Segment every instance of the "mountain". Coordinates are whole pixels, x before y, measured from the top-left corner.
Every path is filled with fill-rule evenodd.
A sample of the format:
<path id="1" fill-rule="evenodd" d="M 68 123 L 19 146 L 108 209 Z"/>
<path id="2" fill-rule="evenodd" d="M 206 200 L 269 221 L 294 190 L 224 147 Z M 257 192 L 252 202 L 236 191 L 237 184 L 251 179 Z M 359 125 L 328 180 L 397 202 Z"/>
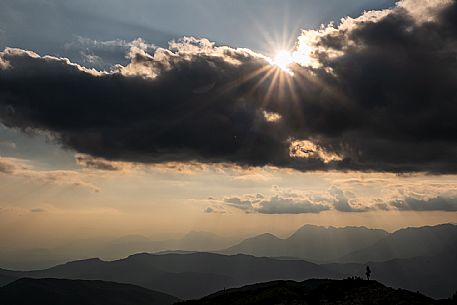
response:
<path id="1" fill-rule="evenodd" d="M 132 285 L 100 281 L 67 280 L 61 279 L 39 279 L 23 278 L 0 288 L 0 299 L 2 304 L 15 305 L 28 305 L 32 304 L 37 305 L 106 305 L 170 305 L 176 303 L 179 299 L 173 296 Z"/>
<path id="2" fill-rule="evenodd" d="M 96 259 L 71 262 L 44 270 L 24 272 L 0 270 L 0 275 L 5 275 L 11 278 L 29 277 L 34 278 L 60 278 L 71 279 L 104 280 L 133 284 L 174 295 L 183 299 L 198 298 L 217 291 L 226 287 L 234 287 L 264 281 L 279 279 L 290 279 L 301 280 L 312 277 L 335 277 L 332 271 L 315 264 L 297 260 L 279 260 L 242 255 L 228 256 L 206 253 L 192 253 L 190 254 L 137 254 L 124 259 L 109 262 Z"/>
<path id="3" fill-rule="evenodd" d="M 447 300 L 439 301 L 434 300 L 423 295 L 405 290 L 396 290 L 385 286 L 375 281 L 367 281 L 359 279 L 349 279 L 340 281 L 330 280 L 308 280 L 303 282 L 285 281 L 277 281 L 252 285 L 236 289 L 225 290 L 198 300 L 188 301 L 177 304 L 184 305 L 271 305 L 281 304 L 286 305 L 305 304 L 310 305 L 333 304 L 343 305 L 364 304 L 380 304 L 419 305 L 452 304 L 452 302 Z"/>
<path id="4" fill-rule="evenodd" d="M 341 262 L 355 262 L 382 261 L 403 258 L 410 258 L 420 256 L 434 256 L 443 253 L 457 253 L 457 225 L 449 224 L 444 224 L 435 226 L 428 226 L 417 228 L 408 228 L 399 230 L 374 243 L 374 244 L 365 248 L 357 250 L 341 257 L 336 261 Z"/>
<path id="5" fill-rule="evenodd" d="M 229 248 L 218 252 L 225 254 L 236 254 L 240 253 L 258 256 L 277 257 L 294 257 L 316 262 L 322 262 L 331 260 L 345 255 L 357 250 L 370 246 L 389 235 L 386 231 L 361 227 L 349 227 L 341 228 L 306 225 L 299 229 L 287 239 L 281 239 L 271 234 L 264 234 L 245 240 L 238 244 Z"/>
<path id="6" fill-rule="evenodd" d="M 457 225 L 448 224 L 402 229 L 392 233 L 381 230 L 368 229 L 364 227 L 349 227 L 341 228 L 306 225 L 302 227 L 289 237 L 285 239 L 281 239 L 271 234 L 264 234 L 247 239 L 236 245 L 217 252 L 225 254 L 236 254 L 240 253 L 258 256 L 299 258 L 318 263 L 332 262 L 341 263 L 365 263 L 371 261 L 384 261 L 402 258 L 411 258 L 421 256 L 434 256 L 448 253 L 457 252 Z"/>
<path id="7" fill-rule="evenodd" d="M 99 259 L 94 259 L 71 262 L 44 270 L 24 272 L 0 270 L 0 286 L 22 277 L 39 278 L 56 278 L 98 280 L 102 280 L 133 284 L 146 288 L 167 293 L 183 299 L 192 299 L 199 298 L 222 289 L 275 280 L 303 280 L 311 278 L 328 278 L 339 279 L 352 276 L 364 276 L 366 264 L 351 263 L 347 264 L 329 264 L 319 265 L 300 260 L 262 258 L 244 255 L 227 256 L 223 255 L 206 253 L 191 253 L 183 254 L 170 253 L 166 254 L 137 254 L 121 260 L 111 261 L 103 261 Z M 420 292 L 432 297 L 439 298 L 448 297 L 457 290 L 455 283 L 455 276 L 457 272 L 457 253 L 441 253 L 436 256 L 411 258 L 369 263 L 373 278 L 395 288 L 404 288 Z"/>

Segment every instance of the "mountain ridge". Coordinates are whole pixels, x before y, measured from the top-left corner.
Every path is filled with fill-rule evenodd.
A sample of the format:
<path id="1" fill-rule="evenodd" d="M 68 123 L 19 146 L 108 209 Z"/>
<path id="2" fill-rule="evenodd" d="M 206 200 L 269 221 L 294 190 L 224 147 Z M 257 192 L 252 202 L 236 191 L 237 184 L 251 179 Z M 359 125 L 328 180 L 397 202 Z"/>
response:
<path id="1" fill-rule="evenodd" d="M 384 261 L 396 258 L 411 258 L 417 256 L 434 256 L 446 251 L 452 251 L 457 248 L 457 225 L 449 223 L 432 226 L 414 227 L 405 228 L 389 233 L 380 229 L 370 229 L 366 227 L 357 227 L 353 226 L 343 227 L 304 225 L 289 236 L 282 239 L 268 233 L 261 234 L 244 240 L 237 244 L 216 252 L 229 255 L 240 253 L 263 257 L 294 257 L 317 263 L 365 263 L 369 261 Z"/>
<path id="2" fill-rule="evenodd" d="M 325 278 L 340 279 L 352 276 L 364 277 L 366 264 L 355 263 L 345 264 L 316 264 L 302 260 L 276 259 L 265 257 L 256 257 L 242 254 L 229 256 L 220 254 L 208 253 L 168 254 L 156 254 L 140 253 L 120 260 L 112 261 L 104 261 L 97 259 L 84 260 L 56 266 L 48 269 L 24 272 L 18 271 L 0 270 L 0 286 L 22 277 L 41 278 L 59 278 L 93 280 L 105 280 L 132 284 L 177 296 L 182 299 L 196 299 L 215 292 L 222 289 L 275 280 L 296 280 L 300 281 L 311 278 Z M 388 285 L 398 288 L 405 288 L 437 298 L 447 297 L 456 290 L 455 283 L 455 274 L 457 274 L 457 254 L 451 253 L 444 253 L 439 256 L 429 257 L 420 257 L 370 263 L 370 268 L 374 271 L 372 277 Z"/>
<path id="3" fill-rule="evenodd" d="M 339 228 L 311 225 L 307 224 L 302 226 L 289 236 L 282 239 L 270 233 L 261 234 L 244 240 L 237 244 L 222 250 L 216 253 L 231 254 L 243 253 L 257 256 L 278 257 L 297 257 L 308 261 L 319 262 L 329 261 L 350 253 L 355 250 L 369 246 L 388 235 L 386 231 L 379 229 L 371 229 L 364 227 L 357 227 L 351 226 Z"/>

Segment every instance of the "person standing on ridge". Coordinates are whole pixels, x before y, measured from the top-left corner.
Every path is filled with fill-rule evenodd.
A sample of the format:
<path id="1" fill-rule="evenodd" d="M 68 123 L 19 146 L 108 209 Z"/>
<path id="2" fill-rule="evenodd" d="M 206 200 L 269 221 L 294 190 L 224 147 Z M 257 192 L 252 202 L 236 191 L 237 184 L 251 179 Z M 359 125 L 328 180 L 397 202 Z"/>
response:
<path id="1" fill-rule="evenodd" d="M 371 272 L 371 270 L 369 266 L 367 266 L 366 269 L 366 274 L 367 280 L 370 280 Z"/>

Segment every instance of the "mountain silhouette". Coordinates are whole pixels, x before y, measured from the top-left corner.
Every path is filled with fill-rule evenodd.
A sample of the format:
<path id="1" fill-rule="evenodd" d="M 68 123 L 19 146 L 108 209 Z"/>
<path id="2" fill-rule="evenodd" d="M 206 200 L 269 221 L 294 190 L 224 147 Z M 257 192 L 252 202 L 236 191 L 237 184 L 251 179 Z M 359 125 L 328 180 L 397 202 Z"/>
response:
<path id="1" fill-rule="evenodd" d="M 385 230 L 371 229 L 363 227 L 347 227 L 341 228 L 316 226 L 312 225 L 305 225 L 299 229 L 289 237 L 285 239 L 281 239 L 272 234 L 267 233 L 251 238 L 245 240 L 238 244 L 218 252 L 225 254 L 248 254 L 257 256 L 278 257 L 294 257 L 315 262 L 322 262 L 331 260 L 348 254 L 352 252 L 372 245 L 389 235 Z"/>
<path id="2" fill-rule="evenodd" d="M 150 289 L 164 292 L 184 299 L 199 298 L 227 287 L 235 287 L 265 281 L 277 279 L 290 279 L 301 280 L 313 277 L 333 277 L 338 276 L 324 267 L 311 263 L 298 260 L 288 261 L 242 255 L 228 256 L 206 253 L 193 253 L 189 254 L 137 254 L 124 259 L 109 262 L 98 259 L 94 259 L 71 262 L 48 269 L 28 272 L 0 270 L 0 274 L 13 278 L 29 277 L 34 278 L 59 278 L 72 279 L 103 280 L 134 284 Z"/>
<path id="3" fill-rule="evenodd" d="M 0 296 L 1 304 L 10 305 L 28 305 L 32 304 L 37 305 L 96 305 L 170 305 L 180 300 L 173 296 L 132 285 L 101 281 L 74 280 L 54 279 L 39 279 L 23 278 L 0 288 Z"/>
<path id="4" fill-rule="evenodd" d="M 320 265 L 300 260 L 278 259 L 240 255 L 229 256 L 209 253 L 196 253 L 180 254 L 171 253 L 167 254 L 137 254 L 121 260 L 111 261 L 103 261 L 99 259 L 94 259 L 70 262 L 47 269 L 27 272 L 0 270 L 0 285 L 7 284 L 16 279 L 25 277 L 36 278 L 54 278 L 116 281 L 120 283 L 129 283 L 150 289 L 167 293 L 183 299 L 192 299 L 199 298 L 225 288 L 230 288 L 262 282 L 277 280 L 295 280 L 300 281 L 311 278 L 328 278 L 339 279 L 351 276 L 364 276 L 366 265 L 357 263 L 343 264 L 326 264 Z M 448 297 L 456 291 L 455 278 L 457 271 L 457 253 L 443 253 L 437 256 L 397 259 L 384 262 L 376 262 L 370 263 L 373 279 L 381 281 L 385 284 L 397 288 L 404 288 L 420 292 L 435 298 L 443 298 Z"/>
<path id="5" fill-rule="evenodd" d="M 451 301 L 445 300 L 437 301 L 423 295 L 405 290 L 396 290 L 385 286 L 375 281 L 367 281 L 359 279 L 348 279 L 339 281 L 331 280 L 308 280 L 303 282 L 285 281 L 279 281 L 257 284 L 235 289 L 224 290 L 199 300 L 195 300 L 177 303 L 181 305 L 274 305 L 279 304 L 288 305 L 305 304 L 310 305 L 333 304 L 344 305 L 365 304 L 369 305 L 382 304 L 389 305 L 393 304 L 400 305 L 420 305 L 451 304 Z"/>
<path id="6" fill-rule="evenodd" d="M 337 262 L 359 262 L 364 263 L 370 261 L 383 261 L 402 258 L 410 258 L 420 256 L 432 256 L 439 255 L 443 253 L 457 253 L 457 225 L 449 224 L 441 224 L 443 225 L 421 227 L 417 228 L 408 228 L 399 230 L 389 235 L 370 246 L 350 253 L 339 258 Z"/>
<path id="7" fill-rule="evenodd" d="M 247 239 L 236 245 L 218 252 L 225 254 L 247 254 L 257 256 L 299 258 L 317 263 L 364 263 L 372 261 L 379 262 L 395 259 L 408 258 L 423 256 L 436 256 L 445 253 L 457 252 L 457 225 L 448 224 L 402 229 L 392 233 L 388 233 L 382 230 L 375 230 L 362 227 L 349 227 L 341 228 L 306 225 L 302 227 L 289 237 L 285 239 L 281 239 L 271 234 L 264 234 Z"/>
<path id="8" fill-rule="evenodd" d="M 63 247 L 52 249 L 38 249 L 15 251 L 4 250 L 0 252 L 0 267 L 8 269 L 23 270 L 43 269 L 67 262 L 89 257 L 98 257 L 108 260 L 120 259 L 136 253 L 146 252 L 151 253 L 176 253 L 213 252 L 227 255 L 242 254 L 291 260 L 300 259 L 316 263 L 365 263 L 371 261 L 379 262 L 402 258 L 411 258 L 419 256 L 435 256 L 447 252 L 457 252 L 457 225 L 445 224 L 436 226 L 402 229 L 393 233 L 361 227 L 349 227 L 341 228 L 306 225 L 302 227 L 285 239 L 279 238 L 272 234 L 267 233 L 235 243 L 234 238 L 225 238 L 206 232 L 191 232 L 178 239 L 155 241 L 140 235 L 128 235 L 108 241 L 100 240 L 82 240 Z M 214 250 L 223 248 L 226 250 Z"/>

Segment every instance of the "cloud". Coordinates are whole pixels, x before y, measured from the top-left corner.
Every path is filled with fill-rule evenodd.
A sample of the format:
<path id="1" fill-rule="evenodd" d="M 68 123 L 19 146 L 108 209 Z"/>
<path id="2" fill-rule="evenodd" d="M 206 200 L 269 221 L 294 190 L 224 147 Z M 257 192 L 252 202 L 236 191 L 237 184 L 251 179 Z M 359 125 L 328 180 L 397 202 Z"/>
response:
<path id="1" fill-rule="evenodd" d="M 73 58 L 80 58 L 83 64 L 90 67 L 109 70 L 114 64 L 128 64 L 128 58 L 124 55 L 127 54 L 132 47 L 138 47 L 152 52 L 156 47 L 155 45 L 146 43 L 143 39 L 139 38 L 132 41 L 128 41 L 119 39 L 106 41 L 96 40 L 85 37 L 77 36 L 75 40 L 70 42 L 65 43 L 64 48 L 67 54 L 72 55 Z"/>
<path id="2" fill-rule="evenodd" d="M 214 211 L 214 209 L 210 207 L 208 207 L 203 211 L 206 213 L 213 213 Z"/>
<path id="3" fill-rule="evenodd" d="M 360 213 L 376 211 L 430 211 L 457 212 L 457 186 L 452 175 L 450 178 L 441 177 L 441 181 L 434 178 L 434 182 L 408 177 L 397 177 L 387 174 L 377 174 L 385 176 L 384 178 L 367 178 L 357 179 L 353 178 L 344 180 L 332 179 L 330 186 L 326 189 L 312 191 L 308 190 L 290 189 L 273 186 L 271 195 L 263 194 L 247 194 L 240 196 L 231 196 L 219 199 L 212 197 L 211 202 L 220 204 L 241 210 L 247 213 L 278 214 L 295 214 L 316 213 L 331 210 L 343 213 Z"/>
<path id="4" fill-rule="evenodd" d="M 223 202 L 225 205 L 239 209 L 247 213 L 272 214 L 307 214 L 309 213 L 316 214 L 330 209 L 329 205 L 317 198 L 313 198 L 304 194 L 300 194 L 288 191 L 284 191 L 276 187 L 275 192 L 276 194 L 272 196 L 267 196 L 262 194 L 250 195 L 246 195 L 239 197 L 229 197 L 224 199 Z"/>
<path id="5" fill-rule="evenodd" d="M 184 162 L 225 163 L 245 166 L 272 166 L 302 170 L 351 170 L 370 171 L 456 173 L 457 125 L 454 115 L 457 111 L 457 91 L 455 84 L 457 77 L 457 2 L 422 0 L 419 10 L 413 8 L 410 1 L 403 1 L 391 9 L 367 12 L 358 18 L 346 18 L 340 24 L 302 32 L 294 56 L 298 63 L 291 66 L 292 76 L 271 64 L 271 59 L 249 50 L 218 46 L 204 39 L 187 38 L 171 43 L 168 49 L 158 48 L 153 51 L 141 43 L 130 46 L 128 65 L 119 65 L 108 73 L 85 68 L 61 58 L 47 56 L 42 57 L 32 52 L 9 48 L 0 53 L 0 120 L 8 127 L 49 131 L 62 145 L 80 153 L 107 160 L 148 163 Z"/>
<path id="6" fill-rule="evenodd" d="M 99 158 L 95 158 L 89 155 L 81 154 L 76 154 L 75 156 L 75 160 L 78 165 L 84 168 L 95 169 L 99 170 L 112 171 L 117 171 L 122 169 L 124 167 L 118 162 L 112 162 Z"/>
<path id="7" fill-rule="evenodd" d="M 351 213 L 356 212 L 366 212 L 370 210 L 371 210 L 371 208 L 367 206 L 354 206 L 352 205 L 347 197 L 342 190 L 338 188 L 334 186 L 330 188 L 329 193 L 333 195 L 334 197 L 333 205 L 335 209 L 336 210 L 342 212 Z"/>
<path id="8" fill-rule="evenodd" d="M 356 19 L 347 18 L 337 27 L 331 26 L 315 31 L 305 31 L 301 38 L 298 50 L 308 53 L 319 81 L 329 84 L 328 89 L 334 97 L 334 105 L 328 111 L 303 113 L 305 121 L 310 121 L 307 130 L 318 138 L 317 144 L 327 148 L 331 147 L 348 161 L 348 167 L 359 168 L 370 167 L 374 170 L 407 171 L 455 172 L 456 132 L 457 126 L 451 115 L 456 109 L 457 90 L 453 84 L 456 79 L 457 34 L 456 30 L 457 5 L 455 1 L 424 1 L 414 1 L 414 6 L 420 10 L 411 11 L 413 1 L 401 2 L 393 9 L 369 12 Z M 424 22 L 423 13 L 430 17 Z"/>
<path id="9" fill-rule="evenodd" d="M 76 171 L 66 170 L 38 170 L 33 167 L 28 160 L 14 158 L 0 157 L 0 174 L 9 175 L 36 181 L 61 185 L 68 185 L 87 188 L 95 192 L 99 192 L 99 188 L 91 183 L 84 181 L 80 173 Z"/>
<path id="10" fill-rule="evenodd" d="M 218 209 L 211 207 L 206 207 L 208 208 L 204 209 L 204 213 L 209 214 L 225 214 L 226 212 L 222 209 Z"/>
<path id="11" fill-rule="evenodd" d="M 345 194 L 342 198 L 342 202 L 341 207 L 344 207 L 345 199 L 349 197 L 349 203 L 353 206 L 361 209 L 365 208 L 369 210 L 412 210 L 423 211 L 430 210 L 451 212 L 453 203 L 457 197 L 457 184 L 454 176 L 427 177 L 403 176 L 396 176 L 383 174 L 384 177 L 368 178 L 354 178 L 333 181 L 333 185 L 330 189 L 337 195 L 341 192 Z"/>
<path id="12" fill-rule="evenodd" d="M 252 200 L 246 199 L 248 200 L 244 200 L 238 197 L 229 197 L 231 198 L 226 198 L 223 200 L 225 204 L 229 206 L 234 207 L 247 212 L 251 212 L 254 211 L 253 202 L 250 201 Z"/>
<path id="13" fill-rule="evenodd" d="M 403 200 L 398 200 L 392 203 L 392 206 L 399 210 L 406 211 L 436 211 L 457 212 L 457 198 L 437 197 L 426 200 L 417 199 L 413 198 L 407 198 Z"/>
<path id="14" fill-rule="evenodd" d="M 328 206 L 321 204 L 314 203 L 308 200 L 302 200 L 294 198 L 282 198 L 277 195 L 272 197 L 268 200 L 261 201 L 260 206 L 256 211 L 262 214 L 298 214 L 315 213 L 319 213 L 323 211 L 329 210 Z"/>

